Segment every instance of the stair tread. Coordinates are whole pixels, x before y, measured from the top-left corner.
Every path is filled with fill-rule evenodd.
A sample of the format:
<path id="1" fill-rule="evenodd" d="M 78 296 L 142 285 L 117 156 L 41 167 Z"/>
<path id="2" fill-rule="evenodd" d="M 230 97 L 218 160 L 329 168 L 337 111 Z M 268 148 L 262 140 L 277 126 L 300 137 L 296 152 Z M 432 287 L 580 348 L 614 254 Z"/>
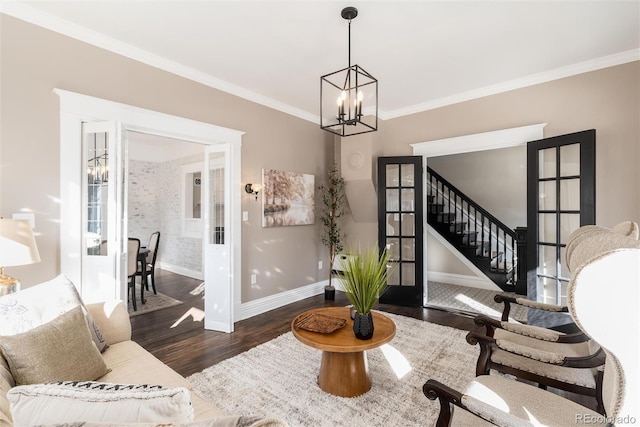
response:
<path id="1" fill-rule="evenodd" d="M 509 246 L 509 253 L 500 243 L 496 244 L 493 227 L 488 233 L 482 215 L 479 221 L 473 217 L 473 212 L 465 210 L 465 201 L 459 209 L 459 201 L 458 190 L 453 188 L 455 198 L 451 199 L 455 206 L 445 200 L 447 196 L 443 194 L 427 195 L 427 221 L 436 231 L 459 251 L 461 256 L 465 257 L 473 263 L 501 288 L 506 291 L 515 289 L 515 266 L 517 262 L 510 253 L 517 248 Z M 506 237 L 507 231 L 497 232 Z M 470 220 L 464 215 L 471 215 Z"/>

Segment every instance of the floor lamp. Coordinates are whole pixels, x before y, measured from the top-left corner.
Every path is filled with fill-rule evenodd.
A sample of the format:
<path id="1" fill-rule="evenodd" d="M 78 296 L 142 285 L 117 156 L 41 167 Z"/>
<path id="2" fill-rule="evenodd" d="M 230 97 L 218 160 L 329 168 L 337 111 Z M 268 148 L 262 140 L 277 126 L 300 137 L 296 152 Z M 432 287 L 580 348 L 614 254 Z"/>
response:
<path id="1" fill-rule="evenodd" d="M 0 297 L 20 290 L 20 281 L 5 274 L 4 269 L 6 267 L 30 264 L 40 262 L 40 258 L 34 235 L 32 229 L 31 224 L 28 220 L 0 219 Z"/>

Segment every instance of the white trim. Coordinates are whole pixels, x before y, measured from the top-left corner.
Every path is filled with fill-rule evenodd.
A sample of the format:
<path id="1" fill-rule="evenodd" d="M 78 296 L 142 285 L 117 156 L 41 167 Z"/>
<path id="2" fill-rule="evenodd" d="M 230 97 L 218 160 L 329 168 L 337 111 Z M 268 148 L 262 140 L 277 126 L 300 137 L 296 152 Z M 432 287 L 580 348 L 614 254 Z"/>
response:
<path id="1" fill-rule="evenodd" d="M 122 123 L 126 130 L 135 131 L 209 145 L 225 144 L 232 154 L 229 162 L 233 175 L 227 188 L 237 190 L 227 191 L 231 194 L 230 213 L 238 217 L 230 221 L 230 243 L 234 247 L 231 255 L 230 294 L 232 298 L 241 294 L 241 226 L 239 214 L 241 198 L 239 180 L 241 165 L 241 154 L 240 150 L 243 132 L 206 123 L 76 93 L 56 88 L 54 92 L 59 96 L 60 111 L 61 165 L 60 175 L 61 197 L 61 215 L 60 234 L 61 248 L 70 250 L 61 250 L 60 261 L 61 272 L 74 280 L 81 279 L 81 248 L 77 247 L 80 241 L 78 227 L 80 216 L 73 211 L 80 211 L 81 199 L 79 191 L 75 189 L 82 174 L 82 164 L 74 153 L 80 152 L 81 143 L 81 134 L 78 130 L 82 121 L 114 120 Z M 232 330 L 235 319 L 231 317 L 231 325 L 226 325 L 220 330 Z M 229 301 L 232 316 L 235 300 Z M 79 221 L 68 221 L 75 217 Z"/>
<path id="2" fill-rule="evenodd" d="M 444 283 L 448 284 L 495 291 L 502 292 L 500 288 L 492 282 L 488 282 L 481 278 L 475 276 L 463 275 L 448 273 L 429 271 L 427 274 L 427 281 L 432 282 Z"/>
<path id="3" fill-rule="evenodd" d="M 407 107 L 380 113 L 380 119 L 388 120 L 439 108 L 476 99 L 523 88 L 555 80 L 602 69 L 640 60 L 640 48 L 614 54 L 531 75 L 460 93 Z"/>
<path id="4" fill-rule="evenodd" d="M 198 271 L 167 263 L 156 261 L 156 268 L 166 271 L 168 271 L 195 279 L 204 281 L 204 276 L 202 271 Z"/>
<path id="5" fill-rule="evenodd" d="M 168 114 L 94 97 L 57 88 L 52 89 L 60 97 L 60 111 L 77 115 L 86 120 L 100 120 L 103 116 L 111 117 L 115 120 L 123 122 L 128 130 L 177 139 L 186 139 L 191 142 L 206 144 L 212 142 L 241 144 L 241 139 L 245 132 Z"/>
<path id="6" fill-rule="evenodd" d="M 243 320 L 292 303 L 317 295 L 324 293 L 324 287 L 328 284 L 328 280 L 318 282 L 269 296 L 252 301 L 240 304 L 236 310 L 236 321 Z"/>
<path id="7" fill-rule="evenodd" d="M 541 123 L 521 127 L 481 133 L 411 144 L 413 151 L 413 155 L 420 155 L 424 158 L 422 170 L 426 171 L 429 157 L 502 148 L 525 145 L 530 141 L 538 140 L 544 138 L 544 128 L 547 123 Z M 423 273 L 426 278 L 429 274 L 428 265 L 428 235 L 430 234 L 437 239 L 476 274 L 489 280 L 487 276 L 483 273 L 465 257 L 461 258 L 461 254 L 451 245 L 428 225 L 424 229 L 423 247 L 424 259 Z M 426 286 L 423 298 L 423 303 L 428 304 L 428 294 Z M 423 196 L 423 211 L 427 213 L 427 198 Z M 426 178 L 426 172 L 423 176 L 425 194 L 427 189 Z"/>
<path id="8" fill-rule="evenodd" d="M 152 53 L 81 26 L 54 16 L 27 5 L 16 2 L 2 2 L 2 12 L 33 24 L 107 50 L 151 66 L 242 98 L 317 124 L 321 121 L 318 115 L 312 114 L 223 80 Z"/>
<path id="9" fill-rule="evenodd" d="M 541 123 L 532 125 L 474 134 L 410 144 L 413 149 L 413 155 L 419 155 L 427 157 L 432 157 L 477 151 L 481 151 L 525 145 L 530 141 L 538 140 L 543 138 L 543 130 L 547 123 Z"/>
<path id="10" fill-rule="evenodd" d="M 1 12 L 36 25 L 93 45 L 202 84 L 316 124 L 320 123 L 319 115 L 308 112 L 249 90 L 141 49 L 41 11 L 28 5 L 15 1 L 0 2 Z M 640 60 L 640 48 L 626 51 L 515 79 L 406 107 L 388 111 L 378 110 L 379 119 L 388 120 L 488 96 L 601 69 Z"/>

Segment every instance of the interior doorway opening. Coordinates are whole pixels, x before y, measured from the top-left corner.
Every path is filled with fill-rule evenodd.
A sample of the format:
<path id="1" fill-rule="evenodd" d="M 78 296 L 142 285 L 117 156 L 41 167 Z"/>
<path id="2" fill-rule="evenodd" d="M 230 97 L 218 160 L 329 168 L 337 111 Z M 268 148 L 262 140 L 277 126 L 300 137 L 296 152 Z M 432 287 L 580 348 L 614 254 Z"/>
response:
<path id="1" fill-rule="evenodd" d="M 122 219 L 128 216 L 126 201 L 120 196 L 113 202 L 115 206 L 110 208 L 110 230 L 117 230 L 111 237 L 109 256 L 105 257 L 113 266 L 99 279 L 104 283 L 116 283 L 111 286 L 96 287 L 88 280 L 86 256 L 86 228 L 83 221 L 86 217 L 87 201 L 83 194 L 84 177 L 87 173 L 83 160 L 83 124 L 108 121 L 115 147 L 108 156 L 114 167 L 109 171 L 120 178 L 111 181 L 118 186 L 114 194 L 123 194 L 126 165 L 122 161 L 128 157 L 125 151 L 127 145 L 122 139 L 129 131 L 172 138 L 200 144 L 205 147 L 204 181 L 209 181 L 211 159 L 222 157 L 224 162 L 225 180 L 224 202 L 225 222 L 228 238 L 224 239 L 224 261 L 207 258 L 205 272 L 214 270 L 224 272 L 214 280 L 205 280 L 205 328 L 228 332 L 233 331 L 235 305 L 240 301 L 240 265 L 241 243 L 240 205 L 240 146 L 243 133 L 235 130 L 58 89 L 54 89 L 55 93 L 60 96 L 61 204 L 61 247 L 60 271 L 74 282 L 82 296 L 89 302 L 117 299 L 126 300 L 126 255 L 127 221 Z M 209 232 L 214 224 L 208 213 L 210 195 L 205 194 L 205 209 L 204 222 L 206 245 L 212 245 L 214 233 Z"/>
<path id="2" fill-rule="evenodd" d="M 464 313 L 482 313 L 495 316 L 497 311 L 493 304 L 492 295 L 503 291 L 473 263 L 460 253 L 432 227 L 427 224 L 424 235 L 424 277 L 426 278 L 422 305 L 440 307 Z M 524 147 L 530 141 L 542 138 L 545 123 L 522 127 L 412 144 L 413 154 L 422 156 L 425 170 L 430 166 L 430 158 L 434 165 L 440 163 L 434 159 L 466 153 L 485 152 L 502 148 Z M 437 270 L 442 266 L 429 261 L 430 248 L 448 252 L 449 268 L 447 274 Z M 429 174 L 425 173 L 425 212 L 429 212 L 427 208 L 430 183 L 426 181 Z M 451 259 L 455 265 L 451 268 Z M 522 162 L 526 164 L 526 157 Z"/>

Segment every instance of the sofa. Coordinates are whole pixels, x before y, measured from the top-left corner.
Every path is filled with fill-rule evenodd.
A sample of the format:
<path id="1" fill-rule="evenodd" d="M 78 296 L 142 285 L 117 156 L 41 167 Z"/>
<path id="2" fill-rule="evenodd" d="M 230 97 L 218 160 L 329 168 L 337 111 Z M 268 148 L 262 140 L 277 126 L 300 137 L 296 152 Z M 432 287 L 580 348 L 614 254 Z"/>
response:
<path id="1" fill-rule="evenodd" d="M 0 298 L 0 426 L 25 425 L 83 422 L 83 425 L 120 425 L 135 423 L 210 426 L 286 426 L 285 422 L 275 419 L 234 416 L 228 415 L 204 399 L 183 377 L 131 340 L 131 326 L 126 306 L 120 301 L 84 304 L 72 283 L 62 275 L 52 280 Z M 87 419 L 63 418 L 74 411 L 80 414 L 90 414 Z M 59 419 L 57 413 L 65 413 Z"/>

